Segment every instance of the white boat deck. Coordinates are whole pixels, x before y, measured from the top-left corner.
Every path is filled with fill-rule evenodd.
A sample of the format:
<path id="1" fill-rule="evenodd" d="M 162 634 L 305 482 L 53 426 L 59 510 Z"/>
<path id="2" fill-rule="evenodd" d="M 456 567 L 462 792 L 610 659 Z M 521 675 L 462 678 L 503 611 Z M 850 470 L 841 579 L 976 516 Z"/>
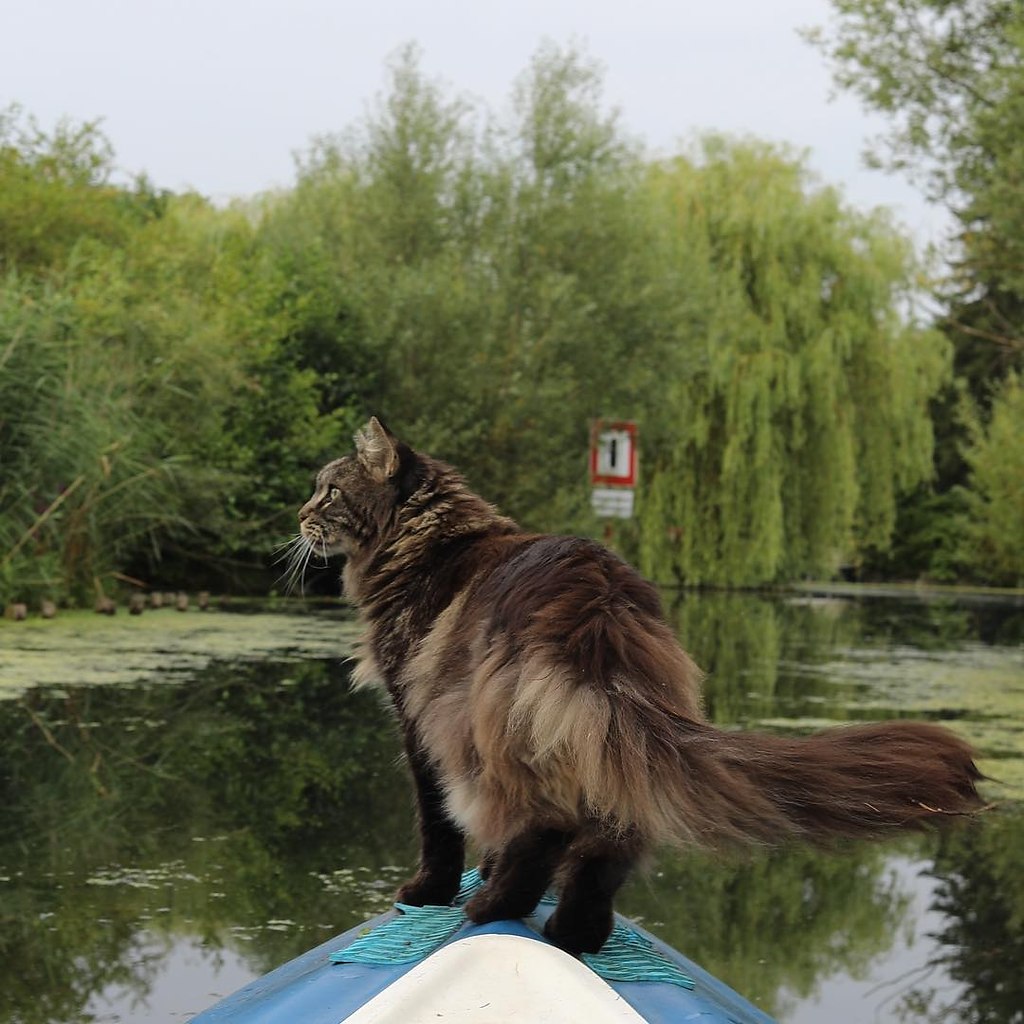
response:
<path id="1" fill-rule="evenodd" d="M 644 1020 L 615 990 L 581 962 L 553 946 L 515 935 L 483 934 L 463 938 L 441 948 L 345 1019 L 345 1024 L 501 1024 L 505 1022 L 583 1022 L 587 1024 L 643 1024 Z"/>

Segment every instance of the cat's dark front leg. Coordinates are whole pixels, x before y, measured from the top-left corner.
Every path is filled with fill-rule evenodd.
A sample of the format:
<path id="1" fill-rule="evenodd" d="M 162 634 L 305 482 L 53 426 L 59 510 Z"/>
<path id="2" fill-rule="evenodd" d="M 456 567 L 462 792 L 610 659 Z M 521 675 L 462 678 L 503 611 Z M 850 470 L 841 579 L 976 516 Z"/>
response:
<path id="1" fill-rule="evenodd" d="M 421 844 L 420 865 L 416 875 L 402 886 L 396 895 L 396 901 L 415 906 L 441 906 L 451 904 L 459 890 L 465 857 L 465 843 L 463 833 L 447 814 L 444 802 L 444 795 L 436 771 L 420 745 L 412 727 L 408 725 L 405 730 L 406 750 L 416 789 Z"/>

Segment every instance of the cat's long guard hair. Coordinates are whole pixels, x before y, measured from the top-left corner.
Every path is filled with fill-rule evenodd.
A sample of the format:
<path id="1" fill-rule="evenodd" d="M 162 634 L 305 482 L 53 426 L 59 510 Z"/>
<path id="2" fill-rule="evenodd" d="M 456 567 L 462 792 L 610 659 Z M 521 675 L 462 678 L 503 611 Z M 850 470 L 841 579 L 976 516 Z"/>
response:
<path id="1" fill-rule="evenodd" d="M 903 721 L 835 728 L 803 738 L 721 731 L 705 721 L 699 706 L 699 672 L 666 624 L 656 589 L 616 556 L 591 540 L 527 533 L 470 490 L 454 468 L 408 448 L 374 418 L 356 438 L 356 454 L 331 462 L 318 473 L 315 493 L 299 512 L 302 535 L 320 550 L 345 553 L 344 587 L 365 620 L 365 636 L 357 682 L 385 684 L 398 713 L 417 790 L 422 844 L 420 872 L 398 892 L 402 903 L 448 904 L 459 889 L 466 833 L 480 846 L 487 883 L 465 908 L 477 923 L 528 915 L 553 880 L 560 889 L 559 903 L 546 928 L 550 939 L 574 953 L 597 950 L 611 931 L 613 895 L 637 860 L 655 843 L 693 843 L 707 846 L 880 836 L 969 812 L 980 805 L 975 783 L 981 778 L 967 744 L 939 725 Z"/>

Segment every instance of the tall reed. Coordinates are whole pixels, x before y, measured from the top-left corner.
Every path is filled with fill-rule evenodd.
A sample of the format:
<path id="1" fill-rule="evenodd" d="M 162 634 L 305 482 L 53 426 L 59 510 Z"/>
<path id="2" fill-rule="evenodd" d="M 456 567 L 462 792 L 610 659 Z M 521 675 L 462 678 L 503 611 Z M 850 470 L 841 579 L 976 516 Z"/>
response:
<path id="1" fill-rule="evenodd" d="M 147 421 L 133 394 L 132 383 L 100 338 L 90 333 L 72 295 L 57 283 L 29 284 L 11 273 L 0 284 L 0 601 L 46 597 L 85 600 L 96 588 L 103 589 L 138 550 L 165 533 L 188 529 L 174 458 L 161 453 L 160 425 Z"/>

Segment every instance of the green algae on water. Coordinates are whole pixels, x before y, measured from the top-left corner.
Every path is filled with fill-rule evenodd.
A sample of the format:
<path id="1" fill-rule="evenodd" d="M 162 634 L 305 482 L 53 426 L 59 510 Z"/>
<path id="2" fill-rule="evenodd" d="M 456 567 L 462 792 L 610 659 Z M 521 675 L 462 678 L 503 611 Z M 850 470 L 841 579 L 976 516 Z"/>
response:
<path id="1" fill-rule="evenodd" d="M 12 698 L 35 686 L 68 686 L 178 682 L 216 660 L 256 660 L 272 656 L 278 661 L 350 656 L 359 626 L 349 617 L 268 613 L 241 614 L 160 610 L 137 616 L 102 617 L 86 611 L 64 613 L 59 619 L 11 623 L 0 621 L 0 699 Z"/>

